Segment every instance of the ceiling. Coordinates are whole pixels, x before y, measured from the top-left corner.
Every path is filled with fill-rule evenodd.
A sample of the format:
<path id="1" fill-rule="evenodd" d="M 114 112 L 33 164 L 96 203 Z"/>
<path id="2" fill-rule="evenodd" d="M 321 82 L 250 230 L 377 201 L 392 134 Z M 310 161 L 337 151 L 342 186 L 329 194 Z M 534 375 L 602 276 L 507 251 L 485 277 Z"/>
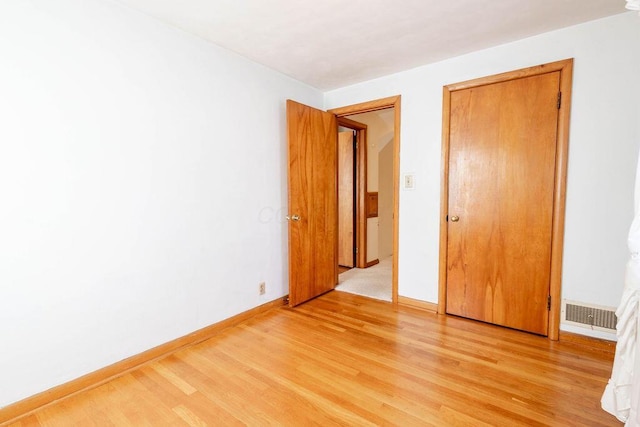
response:
<path id="1" fill-rule="evenodd" d="M 506 43 L 541 33 L 624 12 L 625 2 L 621 0 L 493 0 L 481 2 L 474 0 L 242 0 L 115 0 L 121 3 L 239 54 L 321 90 L 330 90 L 482 49 Z"/>

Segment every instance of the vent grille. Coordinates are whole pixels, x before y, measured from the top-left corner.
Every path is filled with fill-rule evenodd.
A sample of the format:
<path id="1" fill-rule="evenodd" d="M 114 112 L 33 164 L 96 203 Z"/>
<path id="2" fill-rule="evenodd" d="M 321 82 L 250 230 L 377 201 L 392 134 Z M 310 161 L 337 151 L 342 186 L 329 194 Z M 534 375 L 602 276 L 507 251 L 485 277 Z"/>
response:
<path id="1" fill-rule="evenodd" d="M 567 321 L 574 322 L 590 326 L 598 327 L 612 330 L 616 330 L 617 318 L 614 310 L 609 310 L 575 304 L 567 303 L 565 310 L 565 318 Z"/>

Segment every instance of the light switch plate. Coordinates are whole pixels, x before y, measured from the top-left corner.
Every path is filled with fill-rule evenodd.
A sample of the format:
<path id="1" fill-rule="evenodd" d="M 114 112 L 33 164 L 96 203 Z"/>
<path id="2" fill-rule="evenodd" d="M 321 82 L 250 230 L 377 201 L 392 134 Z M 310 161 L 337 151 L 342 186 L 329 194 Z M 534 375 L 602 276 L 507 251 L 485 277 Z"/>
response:
<path id="1" fill-rule="evenodd" d="M 415 177 L 413 173 L 408 173 L 403 175 L 403 188 L 406 190 L 411 190 L 415 189 Z"/>

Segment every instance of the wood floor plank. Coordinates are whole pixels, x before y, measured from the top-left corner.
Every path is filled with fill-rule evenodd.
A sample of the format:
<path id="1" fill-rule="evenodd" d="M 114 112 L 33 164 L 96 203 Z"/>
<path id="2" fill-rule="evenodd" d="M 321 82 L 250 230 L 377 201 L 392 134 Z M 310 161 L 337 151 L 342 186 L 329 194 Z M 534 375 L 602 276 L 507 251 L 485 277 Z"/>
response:
<path id="1" fill-rule="evenodd" d="M 171 383 L 185 394 L 188 395 L 195 393 L 197 389 L 187 382 L 181 378 L 169 368 L 165 366 L 162 362 L 154 362 L 151 366 L 152 368 Z"/>
<path id="2" fill-rule="evenodd" d="M 442 316 L 401 306 L 396 309 L 390 304 L 339 292 L 332 292 L 294 308 L 275 308 L 222 331 L 212 338 L 145 365 L 109 382 L 46 407 L 15 422 L 10 426 L 104 426 L 177 425 L 194 426 L 217 425 L 303 425 L 333 426 L 356 425 L 446 426 L 620 426 L 615 419 L 600 408 L 599 401 L 612 367 L 612 353 L 567 342 L 554 342 L 542 337 L 451 316 Z"/>
<path id="3" fill-rule="evenodd" d="M 196 415 L 188 408 L 182 404 L 173 408 L 173 411 L 184 421 L 191 427 L 206 427 L 207 423 L 205 422 Z"/>

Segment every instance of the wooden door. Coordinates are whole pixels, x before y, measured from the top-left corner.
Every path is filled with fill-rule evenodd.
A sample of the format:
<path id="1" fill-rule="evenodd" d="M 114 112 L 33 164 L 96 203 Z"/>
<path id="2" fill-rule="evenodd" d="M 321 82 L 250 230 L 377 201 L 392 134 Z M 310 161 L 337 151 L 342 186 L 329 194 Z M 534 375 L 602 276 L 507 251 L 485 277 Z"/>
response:
<path id="1" fill-rule="evenodd" d="M 288 223 L 289 235 L 289 306 L 294 306 L 333 289 L 337 283 L 337 231 L 338 225 L 337 210 L 337 123 L 335 115 L 287 100 L 289 219 Z"/>
<path id="2" fill-rule="evenodd" d="M 355 158 L 354 154 L 354 135 L 353 131 L 342 131 L 338 133 L 338 237 L 339 241 L 338 246 L 338 265 L 351 268 L 355 267 L 355 248 L 354 244 L 355 240 L 354 230 L 355 208 L 355 177 L 354 162 Z"/>
<path id="3" fill-rule="evenodd" d="M 450 98 L 447 248 L 446 312 L 453 314 L 544 335 L 548 334 L 548 307 L 551 253 L 560 71 L 455 91 Z"/>

